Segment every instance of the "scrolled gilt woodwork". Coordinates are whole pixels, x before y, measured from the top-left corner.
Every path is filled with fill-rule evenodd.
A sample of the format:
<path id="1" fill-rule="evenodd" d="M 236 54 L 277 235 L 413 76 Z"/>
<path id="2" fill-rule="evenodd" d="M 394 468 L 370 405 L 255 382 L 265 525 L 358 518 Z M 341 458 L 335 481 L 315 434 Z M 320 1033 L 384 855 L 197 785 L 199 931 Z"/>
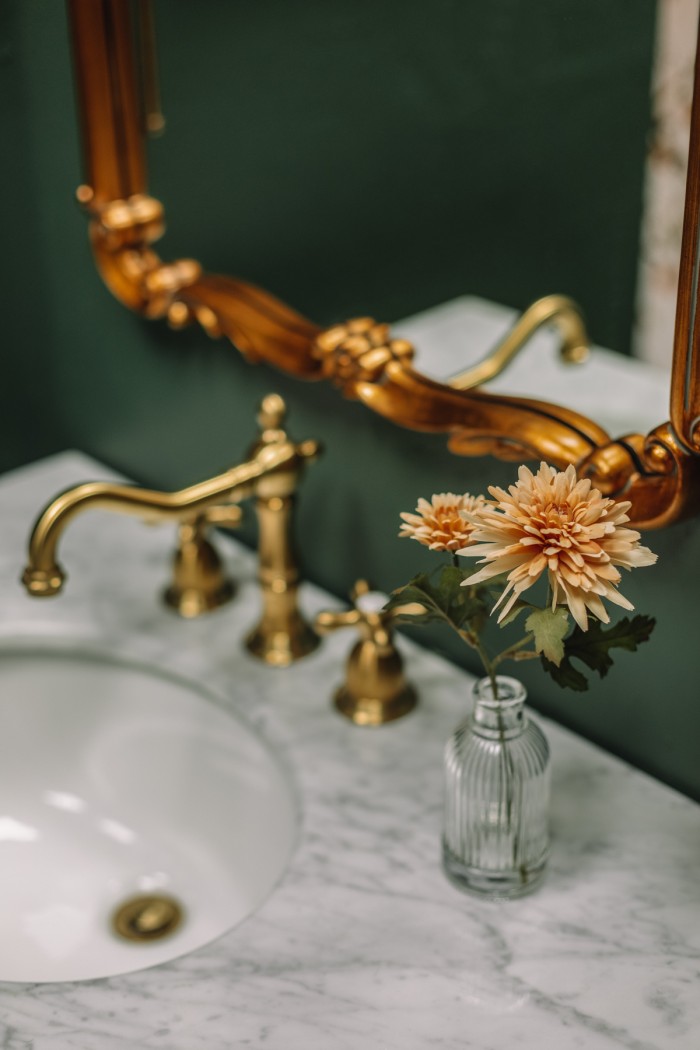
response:
<path id="1" fill-rule="evenodd" d="M 446 434 L 449 450 L 461 456 L 492 456 L 506 460 L 545 460 L 562 469 L 570 463 L 606 495 L 631 500 L 631 519 L 641 528 L 660 528 L 700 511 L 700 356 L 698 235 L 700 231 L 700 88 L 696 71 L 669 419 L 646 435 L 634 434 L 614 438 L 592 420 L 570 409 L 540 400 L 489 394 L 480 385 L 502 371 L 540 325 L 555 320 L 561 333 L 563 358 L 578 362 L 586 356 L 587 340 L 578 308 L 565 296 L 547 296 L 526 310 L 511 332 L 485 360 L 445 384 L 429 378 L 414 367 L 416 352 L 409 342 L 393 337 L 387 324 L 359 317 L 324 329 L 262 289 L 237 278 L 206 273 L 194 259 L 163 262 L 152 247 L 165 230 L 163 205 L 147 193 L 144 130 L 153 121 L 141 109 L 129 6 L 120 0 L 68 0 L 88 180 L 77 193 L 90 218 L 90 238 L 98 270 L 110 290 L 125 306 L 150 319 L 164 318 L 175 329 L 197 322 L 212 338 L 227 337 L 250 363 L 263 361 L 302 379 L 328 381 L 393 423 L 413 430 Z"/>
<path id="2" fill-rule="evenodd" d="M 391 338 L 389 325 L 376 322 L 372 317 L 354 319 L 325 330 L 315 340 L 312 352 L 321 362 L 323 376 L 341 388 L 348 397 L 355 397 L 357 384 L 363 382 L 376 383 L 382 381 L 389 363 L 408 364 L 413 358 L 416 349 L 407 340 Z"/>

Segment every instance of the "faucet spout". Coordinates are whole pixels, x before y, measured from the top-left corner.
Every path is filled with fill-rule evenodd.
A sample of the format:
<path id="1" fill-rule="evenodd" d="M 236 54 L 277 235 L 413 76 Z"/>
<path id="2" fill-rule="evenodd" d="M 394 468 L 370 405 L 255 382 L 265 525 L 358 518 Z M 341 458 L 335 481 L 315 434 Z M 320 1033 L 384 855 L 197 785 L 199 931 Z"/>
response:
<path id="1" fill-rule="evenodd" d="M 318 454 L 318 444 L 310 441 L 295 445 L 281 429 L 258 444 L 249 460 L 209 479 L 175 492 L 164 492 L 143 488 L 136 485 L 102 482 L 83 483 L 65 491 L 52 500 L 41 513 L 30 535 L 27 565 L 22 576 L 22 582 L 31 595 L 41 597 L 55 595 L 61 591 L 66 575 L 57 558 L 58 544 L 69 523 L 87 509 L 103 509 L 139 518 L 147 522 L 183 522 L 198 519 L 209 509 L 225 503 L 237 503 L 256 493 L 261 480 L 275 477 L 282 491 L 294 491 L 304 462 Z"/>
<path id="2" fill-rule="evenodd" d="M 478 387 L 495 378 L 504 371 L 509 363 L 521 350 L 539 328 L 551 322 L 557 326 L 560 338 L 560 357 L 567 364 L 581 364 L 588 356 L 590 343 L 580 308 L 574 301 L 564 295 L 549 295 L 538 300 L 525 311 L 500 343 L 482 360 L 448 380 L 449 384 L 453 389 L 466 390 Z"/>

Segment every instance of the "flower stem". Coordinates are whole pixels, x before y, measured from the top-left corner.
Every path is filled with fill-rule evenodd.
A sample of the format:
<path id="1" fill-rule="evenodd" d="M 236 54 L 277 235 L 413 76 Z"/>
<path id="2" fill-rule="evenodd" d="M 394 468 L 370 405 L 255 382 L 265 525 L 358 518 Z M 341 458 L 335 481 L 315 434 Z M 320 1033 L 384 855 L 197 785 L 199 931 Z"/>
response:
<path id="1" fill-rule="evenodd" d="M 495 670 L 496 664 L 490 658 L 480 639 L 479 635 L 475 631 L 459 629 L 450 619 L 448 622 L 463 640 L 471 647 L 476 650 L 481 660 L 482 666 L 491 683 L 493 698 L 498 700 L 498 688 Z"/>
<path id="2" fill-rule="evenodd" d="M 502 711 L 499 706 L 497 710 L 500 750 L 500 760 L 503 770 L 505 797 L 506 820 L 508 832 L 512 837 L 512 863 L 514 868 L 518 868 L 518 861 L 520 846 L 520 831 L 518 825 L 514 826 L 513 817 L 514 793 L 514 772 L 513 761 L 505 735 L 505 729 Z"/>
<path id="3" fill-rule="evenodd" d="M 531 642 L 533 638 L 532 634 L 527 634 L 518 641 L 510 646 L 494 657 L 492 663 L 495 670 L 504 660 L 512 658 L 521 648 Z"/>
<path id="4" fill-rule="evenodd" d="M 491 682 L 493 699 L 498 700 L 498 687 L 495 669 L 496 667 L 495 661 L 491 661 L 478 635 L 475 635 L 474 647 L 477 651 L 482 662 L 483 667 Z"/>

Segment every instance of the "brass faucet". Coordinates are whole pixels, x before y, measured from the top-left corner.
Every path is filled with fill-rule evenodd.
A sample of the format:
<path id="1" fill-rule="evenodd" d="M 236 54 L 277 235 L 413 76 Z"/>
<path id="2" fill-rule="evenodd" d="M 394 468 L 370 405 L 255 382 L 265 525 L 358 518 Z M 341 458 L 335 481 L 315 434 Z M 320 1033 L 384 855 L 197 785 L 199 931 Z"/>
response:
<path id="1" fill-rule="evenodd" d="M 259 575 L 263 604 L 262 619 L 246 640 L 248 650 L 272 666 L 285 666 L 314 649 L 319 639 L 303 619 L 297 605 L 299 574 L 293 552 L 291 525 L 295 493 L 306 463 L 316 458 L 321 448 L 316 441 L 292 442 L 283 428 L 286 409 L 282 398 L 272 393 L 263 399 L 257 419 L 261 431 L 247 461 L 219 475 L 176 492 L 160 492 L 126 484 L 95 482 L 80 484 L 58 495 L 41 513 L 30 536 L 28 563 L 21 579 L 31 596 L 44 597 L 59 593 L 67 576 L 56 559 L 57 545 L 68 523 L 82 511 L 96 507 L 141 518 L 145 522 L 176 521 L 179 525 L 179 546 L 174 559 L 174 580 L 165 593 L 165 601 L 185 616 L 193 616 L 224 603 L 233 594 L 233 586 L 223 575 L 219 556 L 205 534 L 208 524 L 236 525 L 241 515 L 237 503 L 254 496 L 259 525 Z"/>
<path id="2" fill-rule="evenodd" d="M 581 364 L 588 358 L 590 342 L 580 308 L 575 302 L 566 296 L 556 294 L 543 297 L 530 305 L 522 314 L 501 342 L 479 362 L 448 380 L 449 386 L 460 391 L 478 387 L 499 376 L 539 328 L 551 322 L 557 326 L 561 340 L 560 349 L 561 360 L 568 364 Z"/>
<path id="3" fill-rule="evenodd" d="M 361 636 L 350 652 L 346 665 L 346 680 L 335 692 L 333 702 L 338 711 L 358 726 L 378 726 L 402 717 L 412 711 L 417 702 L 417 694 L 404 675 L 403 660 L 393 641 L 393 624 L 397 617 L 424 613 L 424 608 L 416 603 L 408 603 L 390 610 L 385 610 L 386 596 L 371 589 L 366 580 L 357 580 L 350 594 L 354 608 L 344 612 L 325 611 L 318 614 L 315 621 L 316 630 L 323 634 L 345 627 L 357 627 Z"/>

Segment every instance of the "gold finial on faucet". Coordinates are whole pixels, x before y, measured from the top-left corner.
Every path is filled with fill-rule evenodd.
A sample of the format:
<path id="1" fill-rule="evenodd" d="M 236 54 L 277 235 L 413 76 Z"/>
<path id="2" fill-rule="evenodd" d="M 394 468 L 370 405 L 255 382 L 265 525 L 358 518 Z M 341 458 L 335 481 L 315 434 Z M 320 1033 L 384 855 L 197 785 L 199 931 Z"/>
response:
<path id="1" fill-rule="evenodd" d="M 295 493 L 306 463 L 319 455 L 319 444 L 313 441 L 293 443 L 283 429 L 285 404 L 276 394 L 264 398 L 258 419 L 262 432 L 247 461 L 217 476 L 172 493 L 144 489 L 134 485 L 97 481 L 78 485 L 57 496 L 42 512 L 30 536 L 28 563 L 21 578 L 30 595 L 44 597 L 60 593 L 66 576 L 56 558 L 58 543 L 68 523 L 81 512 L 91 507 L 127 514 L 148 522 L 177 521 L 180 544 L 175 560 L 173 584 L 166 593 L 166 602 L 188 617 L 218 606 L 230 596 L 233 586 L 224 577 L 219 558 L 203 531 L 211 524 L 235 525 L 241 515 L 236 503 L 255 496 L 260 528 L 260 580 L 263 596 L 263 617 L 247 643 L 253 654 L 275 666 L 284 666 L 313 649 L 319 640 L 302 618 L 296 603 L 299 575 L 292 552 L 291 519 Z"/>
<path id="2" fill-rule="evenodd" d="M 411 711 L 417 703 L 417 693 L 404 677 L 402 657 L 394 645 L 392 626 L 394 619 L 403 611 L 403 607 L 384 612 L 387 596 L 372 590 L 366 580 L 358 580 L 350 594 L 355 608 L 344 612 L 323 611 L 315 619 L 315 628 L 320 633 L 325 633 L 347 626 L 356 626 L 360 632 L 360 639 L 352 649 L 347 661 L 345 683 L 339 687 L 334 695 L 334 704 L 341 713 L 359 726 L 376 726 L 398 719 Z"/>

